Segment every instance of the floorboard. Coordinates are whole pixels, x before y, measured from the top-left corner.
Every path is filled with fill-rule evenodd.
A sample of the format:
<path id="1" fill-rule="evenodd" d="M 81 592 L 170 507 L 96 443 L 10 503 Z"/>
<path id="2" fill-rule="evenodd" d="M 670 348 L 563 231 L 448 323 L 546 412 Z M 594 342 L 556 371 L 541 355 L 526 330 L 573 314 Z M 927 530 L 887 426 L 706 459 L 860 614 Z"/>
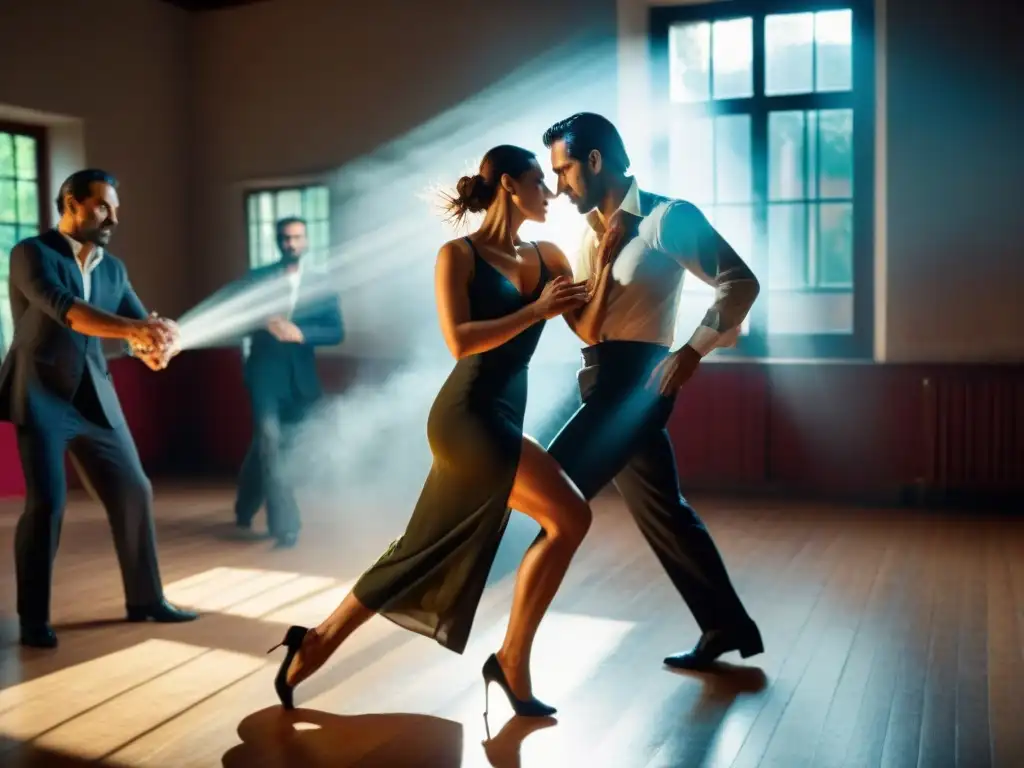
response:
<path id="1" fill-rule="evenodd" d="M 304 504 L 304 530 L 297 549 L 282 551 L 233 531 L 230 488 L 158 488 L 157 512 L 162 571 L 169 599 L 203 612 L 196 623 L 174 626 L 126 624 L 117 562 L 102 509 L 78 495 L 69 504 L 55 574 L 53 620 L 62 644 L 55 652 L 19 648 L 12 562 L 0 575 L 0 764 L 7 766 L 289 766 L 429 766 L 576 766 L 618 768 L 763 768 L 944 768 L 1024 765 L 1020 694 L 1024 682 L 1024 523 L 1004 517 L 714 499 L 696 501 L 766 642 L 766 653 L 745 663 L 729 658 L 718 674 L 690 675 L 665 670 L 660 659 L 693 643 L 698 629 L 615 495 L 595 501 L 595 523 L 541 629 L 535 653 L 536 694 L 559 707 L 557 718 L 537 722 L 513 718 L 506 703 L 492 696 L 490 717 L 484 720 L 479 666 L 500 641 L 507 618 L 515 567 L 537 528 L 516 515 L 498 557 L 466 653 L 460 657 L 377 618 L 355 635 L 319 674 L 298 688 L 294 714 L 278 708 L 271 684 L 281 652 L 265 655 L 290 623 L 318 623 L 402 526 L 407 511 L 382 502 L 357 508 Z M 11 553 L 19 503 L 0 501 L 0 547 Z"/>

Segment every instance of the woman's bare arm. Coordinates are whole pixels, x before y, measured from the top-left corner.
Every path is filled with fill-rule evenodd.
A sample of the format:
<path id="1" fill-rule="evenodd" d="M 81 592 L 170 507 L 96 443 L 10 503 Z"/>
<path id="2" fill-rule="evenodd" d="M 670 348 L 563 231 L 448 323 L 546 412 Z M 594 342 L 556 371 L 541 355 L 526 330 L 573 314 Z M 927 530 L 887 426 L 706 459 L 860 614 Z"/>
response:
<path id="1" fill-rule="evenodd" d="M 499 347 L 543 318 L 537 303 L 533 301 L 514 313 L 492 320 L 474 321 L 470 320 L 469 284 L 473 274 L 473 253 L 457 240 L 444 245 L 438 253 L 435 270 L 435 291 L 439 318 L 444 339 L 451 353 L 457 360 Z"/>

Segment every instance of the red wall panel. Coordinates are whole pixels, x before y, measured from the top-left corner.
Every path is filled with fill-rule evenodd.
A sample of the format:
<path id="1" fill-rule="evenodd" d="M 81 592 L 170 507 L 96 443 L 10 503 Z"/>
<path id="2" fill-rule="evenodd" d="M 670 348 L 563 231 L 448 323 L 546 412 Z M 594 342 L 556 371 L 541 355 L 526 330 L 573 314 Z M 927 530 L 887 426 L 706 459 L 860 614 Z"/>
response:
<path id="1" fill-rule="evenodd" d="M 724 362 L 706 365 L 683 391 L 669 425 L 684 486 L 719 490 L 774 489 L 850 498 L 878 497 L 894 499 L 907 489 L 1024 492 L 1024 366 L 956 366 L 844 364 L 773 364 Z M 113 362 L 114 381 L 145 466 L 153 473 L 233 475 L 247 450 L 251 430 L 248 400 L 242 381 L 240 359 L 236 350 L 202 350 L 183 354 L 164 372 L 152 373 L 132 359 Z M 384 380 L 391 369 L 384 363 L 333 357 L 320 360 L 326 389 L 341 393 L 358 371 L 360 381 Z M 24 493 L 11 425 L 0 424 L 0 494 L 10 496 Z"/>
<path id="2" fill-rule="evenodd" d="M 1024 382 L 1019 378 L 995 376 L 989 371 L 965 371 L 952 373 L 941 372 L 922 381 L 922 393 L 925 440 L 926 484 L 931 491 L 955 491 L 990 490 L 996 492 L 1017 489 L 1024 483 Z"/>

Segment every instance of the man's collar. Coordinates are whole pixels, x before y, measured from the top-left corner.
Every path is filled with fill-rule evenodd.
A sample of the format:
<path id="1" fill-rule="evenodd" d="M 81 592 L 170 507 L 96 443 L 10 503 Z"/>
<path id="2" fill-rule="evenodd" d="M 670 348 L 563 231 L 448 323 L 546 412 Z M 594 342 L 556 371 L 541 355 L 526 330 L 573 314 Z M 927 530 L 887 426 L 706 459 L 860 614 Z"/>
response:
<path id="1" fill-rule="evenodd" d="M 617 210 L 639 217 L 641 217 L 640 192 L 636 178 L 634 176 L 626 193 Z M 587 222 L 591 229 L 599 234 L 603 233 L 605 228 L 598 211 L 595 209 L 588 213 L 586 217 Z"/>
<path id="2" fill-rule="evenodd" d="M 71 249 L 73 256 L 77 262 L 80 251 L 83 247 L 82 243 L 76 240 L 65 233 L 58 230 L 62 236 L 68 243 Z M 103 248 L 99 246 L 95 246 L 89 258 L 88 263 L 82 266 L 89 267 L 94 267 L 103 258 Z"/>

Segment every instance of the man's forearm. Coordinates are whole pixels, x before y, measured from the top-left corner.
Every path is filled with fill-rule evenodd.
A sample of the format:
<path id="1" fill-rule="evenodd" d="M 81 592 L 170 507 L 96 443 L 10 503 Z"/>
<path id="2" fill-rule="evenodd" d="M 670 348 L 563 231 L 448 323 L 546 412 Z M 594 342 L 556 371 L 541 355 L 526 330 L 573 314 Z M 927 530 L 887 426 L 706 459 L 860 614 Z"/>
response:
<path id="1" fill-rule="evenodd" d="M 135 324 L 132 320 L 98 309 L 79 299 L 75 299 L 65 317 L 67 325 L 73 330 L 88 336 L 117 339 L 128 339 Z"/>
<path id="2" fill-rule="evenodd" d="M 741 325 L 752 307 L 759 293 L 759 284 L 756 278 L 752 277 L 723 282 L 717 287 L 715 301 L 690 339 L 687 344 L 698 352 L 701 356 L 705 356 L 716 348 L 724 335 L 733 331 Z"/>

